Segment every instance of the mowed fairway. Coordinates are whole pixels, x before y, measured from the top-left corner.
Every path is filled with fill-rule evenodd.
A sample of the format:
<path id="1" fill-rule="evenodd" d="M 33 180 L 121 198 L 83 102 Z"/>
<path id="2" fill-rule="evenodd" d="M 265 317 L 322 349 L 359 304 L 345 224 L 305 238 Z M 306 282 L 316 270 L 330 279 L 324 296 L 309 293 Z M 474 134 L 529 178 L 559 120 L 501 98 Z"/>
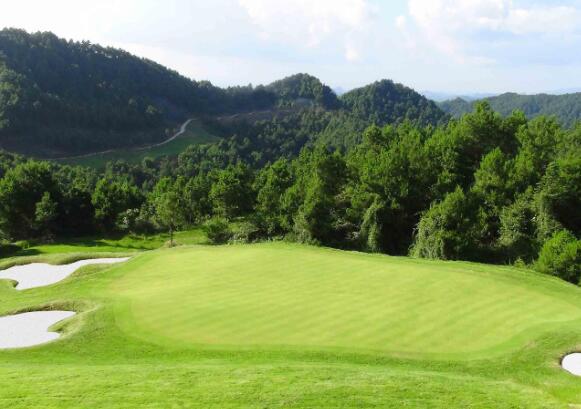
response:
<path id="1" fill-rule="evenodd" d="M 581 290 L 556 279 L 513 268 L 469 263 L 424 261 L 280 243 L 250 245 L 177 247 L 141 253 L 122 266 L 91 266 L 53 286 L 17 292 L 10 283 L 0 281 L 0 315 L 47 306 L 73 310 L 80 313 L 60 327 L 65 333 L 59 341 L 29 349 L 0 351 L 0 408 L 287 408 L 369 407 L 454 408 L 566 408 L 581 404 L 581 380 L 558 367 L 561 355 L 581 347 Z M 73 256 L 41 255 L 38 260 L 58 262 Z"/>

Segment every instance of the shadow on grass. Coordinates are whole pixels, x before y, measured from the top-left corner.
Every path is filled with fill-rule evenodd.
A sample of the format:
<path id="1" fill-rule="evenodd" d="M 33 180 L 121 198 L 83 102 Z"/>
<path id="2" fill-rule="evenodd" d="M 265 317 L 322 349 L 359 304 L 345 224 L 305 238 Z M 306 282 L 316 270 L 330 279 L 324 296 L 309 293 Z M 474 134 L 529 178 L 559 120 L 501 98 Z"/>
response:
<path id="1" fill-rule="evenodd" d="M 13 244 L 0 244 L 0 258 L 10 257 L 15 255 L 20 252 L 24 250 L 20 246 Z M 39 254 L 37 253 L 32 253 L 31 255 L 35 254 Z"/>
<path id="2" fill-rule="evenodd" d="M 42 254 L 41 250 L 35 249 L 20 249 L 20 250 L 14 253 L 7 255 L 0 254 L 0 258 L 14 256 L 32 256 Z"/>

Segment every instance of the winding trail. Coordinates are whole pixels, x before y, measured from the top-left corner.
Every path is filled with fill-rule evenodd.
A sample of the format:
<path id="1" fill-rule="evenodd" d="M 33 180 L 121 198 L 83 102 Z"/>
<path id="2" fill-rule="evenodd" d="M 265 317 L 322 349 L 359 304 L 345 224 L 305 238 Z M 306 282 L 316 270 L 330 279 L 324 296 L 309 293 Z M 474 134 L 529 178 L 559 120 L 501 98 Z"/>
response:
<path id="1" fill-rule="evenodd" d="M 187 127 L 195 118 L 190 118 L 181 125 L 179 131 L 177 132 L 167 139 L 161 142 L 154 144 L 140 147 L 132 148 L 123 148 L 113 149 L 85 154 L 72 156 L 51 158 L 54 160 L 62 160 L 79 159 L 117 152 L 126 151 L 131 151 L 135 152 L 147 150 L 158 147 L 162 146 L 171 142 L 180 136 L 185 133 Z"/>

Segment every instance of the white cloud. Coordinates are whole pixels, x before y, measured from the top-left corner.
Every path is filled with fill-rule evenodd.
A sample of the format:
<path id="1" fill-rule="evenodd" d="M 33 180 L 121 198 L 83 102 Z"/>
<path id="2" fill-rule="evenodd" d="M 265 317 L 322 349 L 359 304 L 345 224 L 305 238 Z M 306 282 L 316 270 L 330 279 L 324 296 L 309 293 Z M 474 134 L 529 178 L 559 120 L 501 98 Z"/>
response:
<path id="1" fill-rule="evenodd" d="M 581 21 L 581 12 L 575 8 L 570 6 L 557 6 L 555 7 L 539 7 L 527 9 L 521 8 L 517 8 L 511 9 L 505 21 L 505 25 L 506 29 L 516 34 L 536 33 L 553 34 L 566 34 L 574 32 L 580 29 Z"/>
<path id="2" fill-rule="evenodd" d="M 351 62 L 355 62 L 359 60 L 360 58 L 360 53 L 358 49 L 353 43 L 349 42 L 347 42 L 345 46 L 345 59 Z"/>
<path id="3" fill-rule="evenodd" d="M 243 7 L 254 24 L 259 28 L 261 37 L 265 40 L 300 47 L 307 47 L 312 48 L 321 47 L 328 42 L 339 42 L 345 51 L 344 56 L 349 61 L 354 61 L 360 58 L 360 50 L 353 34 L 364 31 L 373 13 L 373 9 L 367 0 L 286 0 L 282 6 L 279 2 L 268 0 L 239 0 L 239 4 Z"/>
<path id="4" fill-rule="evenodd" d="M 523 38 L 529 35 L 551 36 L 563 38 L 581 30 L 581 10 L 573 6 L 557 5 L 540 5 L 518 6 L 511 0 L 408 0 L 408 19 L 414 23 L 414 35 L 427 46 L 455 58 L 456 62 L 492 61 L 489 57 L 477 53 L 488 45 L 499 45 L 499 36 L 513 36 L 512 44 L 519 44 L 519 37 Z M 405 17 L 396 19 L 396 26 L 409 43 L 410 28 Z"/>
<path id="5" fill-rule="evenodd" d="M 397 17 L 395 21 L 396 27 L 401 30 L 405 30 L 407 25 L 407 20 L 405 16 L 401 15 Z"/>

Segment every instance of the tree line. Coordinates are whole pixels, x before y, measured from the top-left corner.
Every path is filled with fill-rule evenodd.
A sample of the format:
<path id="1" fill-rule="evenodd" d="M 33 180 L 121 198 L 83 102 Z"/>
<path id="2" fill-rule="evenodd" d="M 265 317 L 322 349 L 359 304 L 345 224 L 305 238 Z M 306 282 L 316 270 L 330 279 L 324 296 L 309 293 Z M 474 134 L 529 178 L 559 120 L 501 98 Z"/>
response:
<path id="1" fill-rule="evenodd" d="M 538 117 L 529 121 L 521 111 L 503 118 L 483 102 L 474 111 L 444 125 L 423 127 L 405 120 L 400 125 L 370 126 L 362 133 L 360 141 L 344 149 L 330 148 L 314 139 L 308 144 L 301 142 L 262 158 L 256 157 L 269 142 L 272 147 L 290 137 L 286 132 L 263 132 L 263 138 L 231 137 L 216 145 L 191 147 L 179 156 L 145 160 L 140 164 L 110 163 L 103 172 L 16 157 L 8 154 L 0 155 L 0 232 L 5 240 L 46 239 L 95 233 L 173 231 L 204 224 L 212 241 L 249 241 L 275 238 L 373 252 L 448 260 L 467 260 L 528 265 L 577 284 L 581 274 L 581 123 L 571 129 L 563 129 L 554 118 Z M 275 139 L 265 143 L 268 134 Z"/>

